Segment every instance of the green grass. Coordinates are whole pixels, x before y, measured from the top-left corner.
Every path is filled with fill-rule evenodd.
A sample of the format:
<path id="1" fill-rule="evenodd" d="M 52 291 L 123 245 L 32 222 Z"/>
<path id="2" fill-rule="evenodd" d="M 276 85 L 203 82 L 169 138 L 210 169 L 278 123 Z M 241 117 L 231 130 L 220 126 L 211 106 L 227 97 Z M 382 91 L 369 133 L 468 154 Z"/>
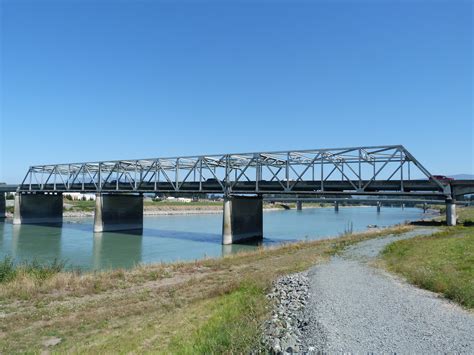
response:
<path id="1" fill-rule="evenodd" d="M 16 269 L 12 259 L 8 256 L 4 258 L 4 259 L 0 264 L 0 283 L 4 282 L 8 282 L 14 279 L 16 275 Z"/>
<path id="2" fill-rule="evenodd" d="M 71 205 L 70 209 L 74 210 L 81 211 L 94 211 L 95 207 L 95 201 L 85 200 L 69 200 L 65 199 L 64 202 L 66 204 Z"/>
<path id="3" fill-rule="evenodd" d="M 236 290 L 228 294 L 218 297 L 209 309 L 210 317 L 197 329 L 189 335 L 185 335 L 181 334 L 172 339 L 168 350 L 172 353 L 181 354 L 207 354 L 238 353 L 250 348 L 255 350 L 259 348 L 259 337 L 261 320 L 265 317 L 267 301 L 265 297 L 265 290 L 259 285 L 249 282 L 244 282 Z"/>
<path id="4" fill-rule="evenodd" d="M 385 264 L 388 269 L 401 275 L 410 282 L 420 287 L 439 293 L 452 300 L 470 309 L 474 308 L 474 227 L 461 227 L 448 228 L 429 237 L 419 237 L 412 239 L 398 241 L 387 246 L 382 255 Z M 465 212 L 463 218 L 471 216 L 471 211 Z"/>
<path id="5" fill-rule="evenodd" d="M 65 262 L 55 259 L 49 263 L 42 263 L 36 260 L 27 262 L 27 261 L 17 264 L 14 263 L 10 256 L 6 256 L 0 263 L 0 283 L 7 283 L 12 281 L 21 276 L 23 277 L 26 275 L 32 279 L 40 281 L 48 278 L 62 271 L 65 266 Z"/>
<path id="6" fill-rule="evenodd" d="M 472 207 L 459 207 L 457 208 L 458 222 L 462 224 L 474 224 L 474 207 L 470 206 Z"/>

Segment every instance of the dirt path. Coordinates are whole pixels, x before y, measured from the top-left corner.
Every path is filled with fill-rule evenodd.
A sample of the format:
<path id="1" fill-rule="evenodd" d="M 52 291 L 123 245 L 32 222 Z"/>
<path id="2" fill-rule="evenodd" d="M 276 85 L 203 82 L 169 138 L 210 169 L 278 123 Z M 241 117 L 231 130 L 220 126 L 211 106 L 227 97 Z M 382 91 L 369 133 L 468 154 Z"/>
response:
<path id="1" fill-rule="evenodd" d="M 311 295 L 305 314 L 311 321 L 303 337 L 309 351 L 365 353 L 369 352 L 426 353 L 454 352 L 459 353 L 474 353 L 474 315 L 431 292 L 418 289 L 383 271 L 372 267 L 368 264 L 385 246 L 393 241 L 422 234 L 431 234 L 433 230 L 427 229 L 410 232 L 397 236 L 391 236 L 361 242 L 349 248 L 340 256 L 334 257 L 329 263 L 313 267 L 309 273 Z"/>

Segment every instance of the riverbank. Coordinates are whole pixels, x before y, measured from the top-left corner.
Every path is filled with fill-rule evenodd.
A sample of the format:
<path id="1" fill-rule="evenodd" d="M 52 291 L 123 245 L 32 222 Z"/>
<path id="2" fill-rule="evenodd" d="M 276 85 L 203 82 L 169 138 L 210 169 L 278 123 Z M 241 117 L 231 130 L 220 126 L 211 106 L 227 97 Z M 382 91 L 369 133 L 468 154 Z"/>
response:
<path id="1" fill-rule="evenodd" d="M 60 272 L 43 280 L 24 274 L 6 283 L 0 284 L 0 347 L 7 353 L 15 352 L 51 350 L 61 352 L 184 352 L 213 353 L 228 352 L 246 352 L 259 347 L 261 325 L 268 314 L 269 301 L 265 297 L 274 280 L 283 275 L 304 270 L 315 264 L 323 262 L 350 244 L 384 235 L 409 231 L 414 226 L 398 226 L 319 241 L 293 243 L 279 247 L 261 248 L 255 251 L 214 259 L 208 259 L 185 263 L 159 264 L 139 266 L 131 270 L 118 270 L 94 273 Z"/>
<path id="2" fill-rule="evenodd" d="M 402 234 L 388 235 L 359 242 L 346 248 L 327 263 L 317 264 L 304 272 L 283 277 L 277 281 L 268 297 L 276 300 L 271 317 L 265 322 L 263 340 L 264 344 L 275 353 L 285 352 L 368 352 L 435 353 L 439 352 L 470 353 L 474 350 L 474 342 L 471 335 L 474 329 L 474 320 L 472 312 L 467 312 L 449 300 L 473 310 L 474 303 L 474 208 L 460 208 L 457 228 L 440 225 L 440 218 L 412 223 L 424 226 Z M 402 276 L 407 282 L 386 272 L 386 270 Z M 416 286 L 436 292 L 421 291 Z"/>
<path id="3" fill-rule="evenodd" d="M 459 216 L 458 220 L 459 225 L 455 227 L 445 227 L 440 231 L 427 238 L 423 237 L 395 242 L 386 247 L 382 254 L 381 265 L 391 272 L 398 274 L 414 285 L 436 292 L 462 305 L 467 308 L 474 309 L 474 208 L 463 208 L 458 211 Z"/>
<path id="4" fill-rule="evenodd" d="M 303 328 L 301 337 L 304 341 L 303 352 L 311 348 L 314 353 L 420 353 L 424 354 L 447 353 L 474 353 L 474 316 L 452 302 L 431 292 L 424 291 L 376 267 L 374 262 L 386 246 L 401 243 L 410 243 L 413 239 L 423 240 L 438 239 L 436 233 L 440 227 L 427 227 L 395 236 L 389 236 L 368 240 L 352 245 L 323 265 L 316 265 L 307 272 L 310 286 L 309 297 L 302 319 L 306 320 L 307 326 Z M 458 278 L 456 284 L 460 287 L 470 280 Z M 425 254 L 431 254 L 430 244 L 425 244 Z M 451 259 L 444 262 L 453 265 Z M 449 259 L 449 252 L 444 259 Z"/>
<path id="5" fill-rule="evenodd" d="M 144 208 L 143 212 L 144 216 L 179 215 L 220 214 L 223 210 L 223 205 L 221 201 L 207 201 L 184 203 L 186 202 L 152 202 L 148 201 L 144 203 Z M 95 206 L 94 201 L 75 201 L 65 200 L 64 207 L 63 216 L 67 218 L 73 218 L 94 217 L 94 210 Z M 287 209 L 296 209 L 296 203 L 287 203 L 283 204 L 277 203 L 264 203 L 263 208 L 264 211 L 277 211 Z M 325 208 L 332 207 L 332 204 L 322 203 L 304 203 L 302 209 L 319 208 Z M 339 208 L 348 208 L 352 207 L 365 208 L 369 208 L 373 206 L 361 205 L 340 205 Z M 13 207 L 7 207 L 6 218 L 13 218 Z M 430 210 L 427 211 L 430 214 L 439 212 L 437 210 Z"/>

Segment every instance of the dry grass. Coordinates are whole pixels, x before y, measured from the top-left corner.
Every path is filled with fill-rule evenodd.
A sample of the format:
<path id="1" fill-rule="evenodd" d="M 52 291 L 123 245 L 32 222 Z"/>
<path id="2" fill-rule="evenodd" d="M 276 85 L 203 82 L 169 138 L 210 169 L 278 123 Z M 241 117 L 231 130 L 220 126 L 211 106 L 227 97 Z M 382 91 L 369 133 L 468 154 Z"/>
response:
<path id="1" fill-rule="evenodd" d="M 279 247 L 267 248 L 217 259 L 210 259 L 193 262 L 139 266 L 132 270 L 121 270 L 84 274 L 62 272 L 41 281 L 24 275 L 0 286 L 0 348 L 4 353 L 19 352 L 39 352 L 46 349 L 46 341 L 52 337 L 61 339 L 60 343 L 54 346 L 54 351 L 81 352 L 202 352 L 244 352 L 257 345 L 259 325 L 266 314 L 264 294 L 274 279 L 283 274 L 304 270 L 316 263 L 322 262 L 348 244 L 390 233 L 402 233 L 413 228 L 405 225 L 380 231 L 373 231 L 331 240 L 295 243 Z M 247 317 L 247 309 L 252 309 L 251 317 Z M 227 324 L 239 325 L 234 327 L 222 326 Z M 246 342 L 237 342 L 241 337 Z"/>

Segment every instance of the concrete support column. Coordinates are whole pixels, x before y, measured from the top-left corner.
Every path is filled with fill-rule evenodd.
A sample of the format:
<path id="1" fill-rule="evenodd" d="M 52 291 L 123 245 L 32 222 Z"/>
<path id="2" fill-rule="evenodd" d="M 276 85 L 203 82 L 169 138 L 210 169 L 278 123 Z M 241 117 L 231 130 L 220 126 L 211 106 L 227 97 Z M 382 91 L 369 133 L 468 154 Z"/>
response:
<path id="1" fill-rule="evenodd" d="M 222 236 L 222 244 L 227 245 L 237 243 L 241 243 L 263 239 L 263 201 L 262 197 L 233 196 L 229 196 L 224 199 L 223 221 Z"/>
<path id="2" fill-rule="evenodd" d="M 139 195 L 115 194 L 97 194 L 95 203 L 94 232 L 120 231 L 129 230 L 136 230 L 143 229 L 143 196 Z"/>
<path id="3" fill-rule="evenodd" d="M 6 206 L 5 193 L 0 193 L 0 220 L 5 218 L 6 216 Z"/>
<path id="4" fill-rule="evenodd" d="M 338 212 L 339 210 L 339 202 L 337 201 L 335 201 L 334 206 L 335 211 Z"/>
<path id="5" fill-rule="evenodd" d="M 379 202 L 377 202 L 377 213 L 380 213 L 381 211 L 381 203 Z"/>
<path id="6" fill-rule="evenodd" d="M 456 224 L 457 217 L 456 214 L 456 208 L 455 201 L 451 199 L 447 199 L 446 202 L 446 222 L 448 226 L 455 226 Z"/>
<path id="7" fill-rule="evenodd" d="M 299 211 L 303 210 L 302 209 L 302 201 L 297 201 L 296 204 L 296 209 Z"/>
<path id="8" fill-rule="evenodd" d="M 33 194 L 28 194 L 16 193 L 14 203 L 14 213 L 13 224 L 61 224 L 63 216 L 63 199 L 62 194 L 45 194 L 41 193 Z"/>

